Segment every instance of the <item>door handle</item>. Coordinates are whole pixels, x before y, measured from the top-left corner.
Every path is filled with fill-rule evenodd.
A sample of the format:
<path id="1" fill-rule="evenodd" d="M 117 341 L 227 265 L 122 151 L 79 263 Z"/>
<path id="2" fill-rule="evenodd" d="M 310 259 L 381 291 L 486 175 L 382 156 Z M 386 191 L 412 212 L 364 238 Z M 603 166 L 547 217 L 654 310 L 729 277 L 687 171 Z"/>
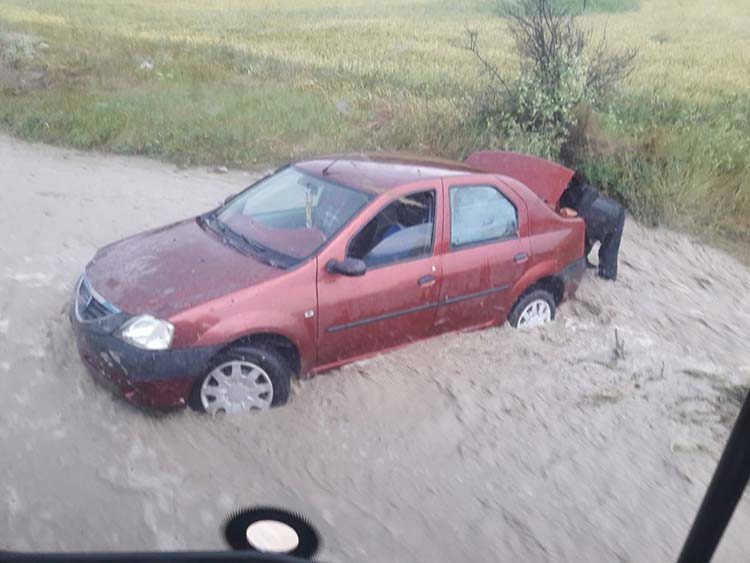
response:
<path id="1" fill-rule="evenodd" d="M 528 258 L 528 253 L 524 252 L 519 252 L 521 253 L 516 254 L 513 259 L 516 263 L 521 263 L 525 262 Z"/>
<path id="2" fill-rule="evenodd" d="M 436 275 L 428 274 L 430 275 L 425 275 L 421 277 L 417 280 L 418 285 L 424 287 L 429 286 L 435 283 L 436 279 Z"/>

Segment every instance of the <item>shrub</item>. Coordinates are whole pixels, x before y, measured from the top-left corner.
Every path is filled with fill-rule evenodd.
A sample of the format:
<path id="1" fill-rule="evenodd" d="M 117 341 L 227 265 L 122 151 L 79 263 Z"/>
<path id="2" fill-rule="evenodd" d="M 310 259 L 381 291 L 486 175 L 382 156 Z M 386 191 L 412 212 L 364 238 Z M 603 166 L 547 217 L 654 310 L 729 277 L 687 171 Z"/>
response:
<path id="1" fill-rule="evenodd" d="M 576 121 L 577 108 L 588 104 L 595 106 L 603 101 L 617 83 L 632 71 L 637 52 L 634 48 L 611 52 L 607 47 L 606 33 L 596 42 L 591 31 L 580 26 L 578 19 L 583 3 L 577 10 L 571 3 L 552 0 L 504 0 L 499 5 L 500 15 L 506 18 L 509 32 L 514 41 L 519 62 L 518 76 L 511 78 L 506 77 L 482 53 L 478 45 L 478 32 L 467 28 L 468 42 L 467 49 L 472 52 L 491 81 L 490 89 L 476 100 L 475 113 L 481 133 L 490 141 L 549 158 L 559 158 L 562 147 L 568 140 Z"/>

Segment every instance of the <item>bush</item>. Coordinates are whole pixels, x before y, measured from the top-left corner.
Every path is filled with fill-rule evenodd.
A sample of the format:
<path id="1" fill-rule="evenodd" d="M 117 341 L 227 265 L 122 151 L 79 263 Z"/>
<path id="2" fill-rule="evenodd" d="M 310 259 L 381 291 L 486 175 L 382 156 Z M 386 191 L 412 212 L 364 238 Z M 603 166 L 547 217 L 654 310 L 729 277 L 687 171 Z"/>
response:
<path id="1" fill-rule="evenodd" d="M 577 110 L 583 105 L 597 106 L 606 98 L 616 84 L 632 71 L 637 52 L 634 48 L 613 52 L 607 49 L 606 34 L 595 42 L 592 33 L 578 24 L 579 11 L 571 3 L 552 0 L 507 0 L 499 3 L 500 15 L 506 18 L 509 32 L 514 40 L 519 61 L 519 74 L 513 78 L 506 77 L 482 53 L 478 46 L 478 31 L 467 29 L 468 41 L 467 49 L 473 53 L 491 80 L 490 89 L 476 100 L 474 111 L 481 134 L 494 145 L 512 146 L 516 149 L 555 159 L 560 158 L 562 148 L 568 141 L 576 120 Z"/>

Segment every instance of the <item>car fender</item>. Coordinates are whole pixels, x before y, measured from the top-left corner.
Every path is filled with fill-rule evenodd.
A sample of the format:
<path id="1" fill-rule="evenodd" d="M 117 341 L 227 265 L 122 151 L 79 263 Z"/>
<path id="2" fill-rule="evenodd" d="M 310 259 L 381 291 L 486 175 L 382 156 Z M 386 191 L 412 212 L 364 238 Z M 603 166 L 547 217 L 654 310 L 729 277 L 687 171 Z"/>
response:
<path id="1" fill-rule="evenodd" d="M 557 260 L 546 260 L 535 264 L 525 271 L 521 277 L 511 289 L 511 301 L 514 305 L 516 302 L 526 290 L 541 279 L 547 277 L 556 275 L 558 273 Z"/>
<path id="2" fill-rule="evenodd" d="M 283 337 L 292 342 L 299 353 L 302 369 L 301 373 L 305 373 L 313 367 L 315 356 L 315 348 L 308 343 L 314 343 L 314 322 L 304 323 L 297 319 L 293 315 L 277 311 L 254 311 L 253 315 L 257 318 L 257 322 L 248 325 L 246 315 L 239 314 L 223 319 L 204 332 L 196 343 L 196 345 L 224 344 L 228 346 L 236 341 L 258 335 L 274 335 Z"/>
<path id="3" fill-rule="evenodd" d="M 313 365 L 317 358 L 317 315 L 316 260 L 310 260 L 299 267 L 266 282 L 252 285 L 240 291 L 224 295 L 182 312 L 168 319 L 175 325 L 175 339 L 173 346 L 177 348 L 185 348 L 197 346 L 222 345 L 222 348 L 248 336 L 263 334 L 280 336 L 290 341 L 296 346 L 303 369 Z"/>

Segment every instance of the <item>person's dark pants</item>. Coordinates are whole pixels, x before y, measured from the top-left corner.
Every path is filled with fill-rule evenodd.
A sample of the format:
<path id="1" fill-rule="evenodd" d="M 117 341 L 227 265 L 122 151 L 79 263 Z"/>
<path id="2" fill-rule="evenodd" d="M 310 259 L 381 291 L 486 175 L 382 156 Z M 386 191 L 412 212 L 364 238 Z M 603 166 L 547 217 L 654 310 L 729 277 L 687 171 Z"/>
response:
<path id="1" fill-rule="evenodd" d="M 599 197 L 593 203 L 584 218 L 586 225 L 586 241 L 585 254 L 587 258 L 594 241 L 600 241 L 598 273 L 601 278 L 615 280 L 617 276 L 618 256 L 625 219 L 625 209 L 613 199 L 605 197 Z"/>

